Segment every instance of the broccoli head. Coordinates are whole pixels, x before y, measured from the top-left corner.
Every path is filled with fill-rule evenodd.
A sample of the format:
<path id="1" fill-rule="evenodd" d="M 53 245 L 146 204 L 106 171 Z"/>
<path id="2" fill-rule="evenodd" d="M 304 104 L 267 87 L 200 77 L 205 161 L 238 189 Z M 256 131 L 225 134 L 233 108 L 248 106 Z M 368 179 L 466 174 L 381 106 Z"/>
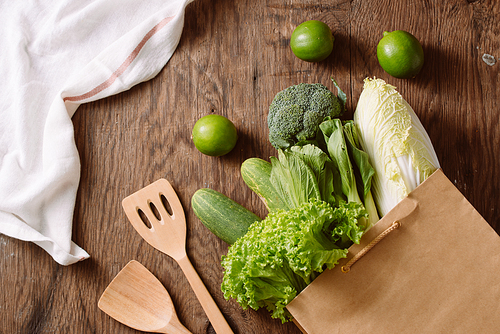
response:
<path id="1" fill-rule="evenodd" d="M 276 94 L 269 108 L 268 120 L 269 134 L 269 139 L 272 145 L 278 149 L 285 149 L 303 141 L 315 139 L 319 128 L 319 124 L 327 117 L 333 118 L 342 115 L 344 111 L 345 99 L 345 95 L 334 81 L 339 93 L 339 97 L 335 96 L 327 87 L 319 83 L 313 84 L 301 83 L 287 88 Z"/>

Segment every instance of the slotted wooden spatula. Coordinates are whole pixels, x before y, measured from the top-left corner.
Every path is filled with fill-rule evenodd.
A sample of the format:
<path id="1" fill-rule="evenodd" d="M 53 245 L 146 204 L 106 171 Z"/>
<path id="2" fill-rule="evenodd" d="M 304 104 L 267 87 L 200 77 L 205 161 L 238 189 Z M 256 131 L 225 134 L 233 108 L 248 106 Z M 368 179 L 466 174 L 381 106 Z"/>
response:
<path id="1" fill-rule="evenodd" d="M 132 260 L 121 270 L 104 291 L 98 303 L 98 307 L 103 311 L 116 320 L 130 327 L 141 331 L 174 334 L 192 334 L 180 322 L 175 312 L 175 309 L 169 294 L 161 283 L 150 271 L 137 261 Z"/>
<path id="2" fill-rule="evenodd" d="M 186 222 L 183 208 L 175 191 L 169 182 L 164 179 L 160 179 L 127 197 L 122 201 L 122 205 L 129 220 L 138 233 L 152 246 L 171 257 L 178 263 L 189 282 L 213 327 L 218 334 L 233 333 L 230 327 L 225 319 L 188 258 L 185 247 L 186 237 Z"/>

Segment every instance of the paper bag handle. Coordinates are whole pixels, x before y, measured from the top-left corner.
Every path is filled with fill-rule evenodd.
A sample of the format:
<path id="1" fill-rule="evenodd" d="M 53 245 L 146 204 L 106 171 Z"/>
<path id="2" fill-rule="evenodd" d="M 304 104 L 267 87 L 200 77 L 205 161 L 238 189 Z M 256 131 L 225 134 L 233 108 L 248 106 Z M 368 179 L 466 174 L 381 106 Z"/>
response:
<path id="1" fill-rule="evenodd" d="M 341 271 L 344 273 L 348 273 L 350 270 L 351 266 L 367 253 L 369 251 L 379 242 L 388 235 L 388 234 L 401 226 L 401 223 L 398 221 L 394 221 L 390 226 L 381 233 L 366 246 L 348 261 L 347 264 L 346 264 L 341 267 Z"/>

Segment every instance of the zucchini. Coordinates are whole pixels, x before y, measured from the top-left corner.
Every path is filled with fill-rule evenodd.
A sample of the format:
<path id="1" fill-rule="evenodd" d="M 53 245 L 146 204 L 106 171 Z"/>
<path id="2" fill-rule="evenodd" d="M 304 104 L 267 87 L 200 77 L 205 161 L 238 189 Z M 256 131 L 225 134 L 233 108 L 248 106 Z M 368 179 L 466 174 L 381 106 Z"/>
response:
<path id="1" fill-rule="evenodd" d="M 249 158 L 242 163 L 241 168 L 241 174 L 244 181 L 250 189 L 258 195 L 265 205 L 269 212 L 279 209 L 288 210 L 288 206 L 283 201 L 271 183 L 270 178 L 272 168 L 272 164 L 269 162 L 259 158 Z"/>
<path id="2" fill-rule="evenodd" d="M 246 234 L 250 225 L 257 221 L 261 221 L 262 219 L 246 208 L 221 193 L 209 188 L 202 188 L 195 192 L 191 199 L 191 203 L 194 213 L 209 230 L 218 237 L 227 243 L 231 245 L 239 238 Z"/>

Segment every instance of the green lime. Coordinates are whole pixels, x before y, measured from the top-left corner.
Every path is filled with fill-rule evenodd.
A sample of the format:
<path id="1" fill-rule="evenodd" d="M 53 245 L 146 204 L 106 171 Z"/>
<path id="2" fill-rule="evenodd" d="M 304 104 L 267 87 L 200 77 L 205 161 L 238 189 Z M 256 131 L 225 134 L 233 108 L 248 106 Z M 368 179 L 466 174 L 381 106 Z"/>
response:
<path id="1" fill-rule="evenodd" d="M 383 37 L 379 42 L 377 48 L 377 56 L 380 66 L 390 75 L 397 78 L 413 78 L 419 73 L 424 63 L 424 55 L 422 47 L 419 41 L 411 34 L 405 31 L 399 30 L 391 32 L 384 32 Z"/>
<path id="2" fill-rule="evenodd" d="M 221 156 L 230 152 L 236 144 L 238 138 L 236 129 L 234 125 L 230 120 L 223 116 L 214 114 L 210 114 L 199 119 L 195 124 L 192 131 L 192 139 L 195 146 L 201 153 L 211 156 Z"/>
<path id="3" fill-rule="evenodd" d="M 310 20 L 302 23 L 298 26 L 296 28 L 291 35 L 290 44 L 292 51 L 298 58 L 305 61 L 314 62 L 322 61 L 329 56 L 333 49 L 334 38 L 328 25 L 323 22 L 316 20 Z"/>

